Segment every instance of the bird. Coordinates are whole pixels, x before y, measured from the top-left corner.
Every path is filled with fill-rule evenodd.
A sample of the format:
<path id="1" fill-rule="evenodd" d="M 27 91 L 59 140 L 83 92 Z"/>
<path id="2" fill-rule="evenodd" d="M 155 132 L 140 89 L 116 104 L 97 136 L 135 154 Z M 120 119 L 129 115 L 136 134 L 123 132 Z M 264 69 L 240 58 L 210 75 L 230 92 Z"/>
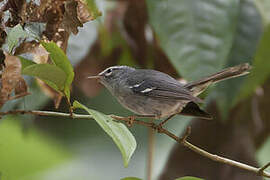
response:
<path id="1" fill-rule="evenodd" d="M 119 103 L 127 109 L 136 114 L 135 116 L 144 117 L 152 117 L 155 119 L 168 118 L 161 123 L 163 124 L 166 122 L 172 117 L 177 114 L 201 118 L 202 119 L 213 119 L 212 115 L 201 109 L 199 105 L 203 103 L 202 99 L 198 97 L 206 88 L 215 83 L 228 79 L 248 74 L 251 67 L 247 62 L 236 66 L 227 68 L 221 71 L 196 81 L 191 82 L 184 84 L 165 73 L 156 70 L 148 69 L 138 69 L 127 66 L 116 66 L 108 67 L 97 75 L 87 77 L 90 79 L 96 79 L 108 89 L 114 97 L 115 96 Z"/>

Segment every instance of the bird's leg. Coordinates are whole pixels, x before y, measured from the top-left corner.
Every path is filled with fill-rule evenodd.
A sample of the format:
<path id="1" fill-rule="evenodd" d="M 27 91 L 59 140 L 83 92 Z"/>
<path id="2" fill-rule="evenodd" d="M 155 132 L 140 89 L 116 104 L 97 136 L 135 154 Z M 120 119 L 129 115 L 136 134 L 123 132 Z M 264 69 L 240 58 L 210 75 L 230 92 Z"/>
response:
<path id="1" fill-rule="evenodd" d="M 129 127 L 130 126 L 133 124 L 135 118 L 133 117 L 135 116 L 121 117 L 113 115 L 110 116 L 118 122 L 121 121 L 125 121 Z"/>
<path id="2" fill-rule="evenodd" d="M 127 126 L 131 127 L 133 124 L 135 119 L 138 118 L 155 118 L 155 116 L 153 115 L 131 115 L 133 116 L 122 117 L 114 116 L 110 116 L 113 118 L 117 120 L 119 120 L 126 121 L 127 125 Z"/>
<path id="3" fill-rule="evenodd" d="M 177 114 L 173 114 L 171 115 L 160 123 L 159 122 L 158 126 L 161 127 L 173 117 Z"/>
<path id="4" fill-rule="evenodd" d="M 154 115 L 133 115 L 137 118 L 152 118 L 156 119 L 156 116 Z"/>
<path id="5" fill-rule="evenodd" d="M 129 116 L 126 118 L 128 118 L 127 122 L 126 122 L 128 127 L 132 127 L 133 124 L 136 117 L 137 116 Z"/>

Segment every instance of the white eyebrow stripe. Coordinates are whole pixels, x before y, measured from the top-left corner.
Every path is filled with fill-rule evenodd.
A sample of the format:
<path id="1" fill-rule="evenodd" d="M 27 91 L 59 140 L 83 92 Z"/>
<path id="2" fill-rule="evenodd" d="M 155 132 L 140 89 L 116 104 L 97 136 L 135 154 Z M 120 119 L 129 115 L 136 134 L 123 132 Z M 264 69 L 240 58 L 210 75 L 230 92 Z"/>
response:
<path id="1" fill-rule="evenodd" d="M 155 87 L 150 87 L 152 88 L 147 88 L 144 90 L 140 92 L 142 93 L 146 93 L 151 91 L 155 89 Z"/>
<path id="2" fill-rule="evenodd" d="M 115 69 L 124 69 L 122 68 L 134 69 L 134 68 L 127 66 L 121 65 L 123 66 L 112 66 L 107 68 L 98 74 L 100 75 L 104 74 L 108 69 L 114 70 Z"/>

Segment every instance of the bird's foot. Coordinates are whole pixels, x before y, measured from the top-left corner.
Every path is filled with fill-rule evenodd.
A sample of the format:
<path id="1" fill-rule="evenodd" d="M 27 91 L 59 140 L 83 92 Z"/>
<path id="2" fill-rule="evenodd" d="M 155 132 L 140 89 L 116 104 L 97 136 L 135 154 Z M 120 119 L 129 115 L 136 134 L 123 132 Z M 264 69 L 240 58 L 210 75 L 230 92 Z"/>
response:
<path id="1" fill-rule="evenodd" d="M 126 118 L 128 118 L 126 123 L 128 127 L 132 127 L 134 123 L 134 121 L 136 117 L 134 116 L 129 116 Z"/>
<path id="2" fill-rule="evenodd" d="M 113 115 L 111 117 L 115 119 L 117 121 L 125 121 L 128 127 L 132 127 L 132 126 L 134 123 L 134 121 L 136 117 L 135 116 L 121 117 Z"/>
<path id="3" fill-rule="evenodd" d="M 162 133 L 163 131 L 163 126 L 162 125 L 164 124 L 160 123 L 158 124 L 153 124 L 152 128 L 159 133 Z"/>

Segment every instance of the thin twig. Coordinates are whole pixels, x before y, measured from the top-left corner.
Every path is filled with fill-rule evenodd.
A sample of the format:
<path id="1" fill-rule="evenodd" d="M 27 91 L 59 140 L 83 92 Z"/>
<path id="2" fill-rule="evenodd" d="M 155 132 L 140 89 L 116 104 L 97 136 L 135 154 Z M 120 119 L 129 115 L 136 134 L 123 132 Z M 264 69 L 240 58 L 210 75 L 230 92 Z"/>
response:
<path id="1" fill-rule="evenodd" d="M 259 175 L 263 176 L 263 174 L 264 170 L 268 168 L 270 166 L 270 162 L 268 163 L 264 166 L 259 169 L 258 172 Z"/>
<path id="2" fill-rule="evenodd" d="M 236 161 L 220 156 L 213 154 L 210 153 L 194 145 L 187 141 L 183 138 L 180 138 L 176 136 L 170 132 L 165 129 L 163 129 L 162 132 L 163 133 L 167 135 L 184 146 L 197 153 L 205 157 L 214 161 L 218 162 L 232 166 L 238 167 L 238 168 L 246 170 L 254 173 L 260 176 L 262 176 L 270 178 L 270 173 L 263 170 L 261 169 L 263 168 L 257 168 L 240 162 Z"/>
<path id="3" fill-rule="evenodd" d="M 11 114 L 15 115 L 16 114 L 28 114 L 42 116 L 55 116 L 70 117 L 70 114 L 68 113 L 57 112 L 49 111 L 43 111 L 31 110 L 33 111 L 29 110 L 30 111 L 26 110 L 13 110 L 15 111 L 0 112 L 0 116 L 8 115 Z M 73 117 L 71 118 L 82 119 L 88 119 L 93 117 L 90 115 L 77 114 L 73 113 Z"/>
<path id="4" fill-rule="evenodd" d="M 188 127 L 185 133 L 182 138 L 180 138 L 161 126 L 155 124 L 155 123 L 151 122 L 147 122 L 134 119 L 132 123 L 137 124 L 144 126 L 149 127 L 158 132 L 164 134 L 168 136 L 189 149 L 211 160 L 239 168 L 247 171 L 252 172 L 260 176 L 270 178 L 270 173 L 264 170 L 270 166 L 270 162 L 264 166 L 260 168 L 257 168 L 243 163 L 210 153 L 192 144 L 186 140 L 191 131 L 191 127 Z M 29 114 L 43 116 L 54 116 L 71 117 L 69 113 L 65 113 L 48 111 L 34 111 L 14 110 L 16 111 L 0 112 L 0 116 L 11 114 Z M 94 118 L 90 115 L 88 115 L 76 114 L 74 112 L 72 118 L 83 119 L 88 118 L 86 119 L 90 119 Z M 118 120 L 123 121 L 130 124 L 130 120 L 131 119 L 118 116 L 112 115 L 110 116 Z"/>
<path id="5" fill-rule="evenodd" d="M 8 101 L 17 99 L 31 94 L 30 92 L 23 92 L 25 93 L 18 94 L 14 96 L 9 97 L 8 100 Z"/>

